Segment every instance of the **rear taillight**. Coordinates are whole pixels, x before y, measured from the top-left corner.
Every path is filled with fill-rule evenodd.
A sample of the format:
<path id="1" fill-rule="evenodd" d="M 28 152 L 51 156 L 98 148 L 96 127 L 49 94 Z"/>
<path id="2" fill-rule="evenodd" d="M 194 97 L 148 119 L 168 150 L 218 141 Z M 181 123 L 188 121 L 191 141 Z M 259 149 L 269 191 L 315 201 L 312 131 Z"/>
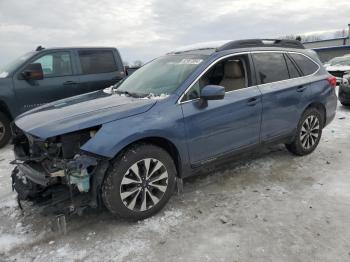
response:
<path id="1" fill-rule="evenodd" d="M 327 79 L 331 87 L 335 88 L 337 83 L 336 84 L 337 80 L 336 82 L 336 77 L 332 76 L 329 76 Z"/>

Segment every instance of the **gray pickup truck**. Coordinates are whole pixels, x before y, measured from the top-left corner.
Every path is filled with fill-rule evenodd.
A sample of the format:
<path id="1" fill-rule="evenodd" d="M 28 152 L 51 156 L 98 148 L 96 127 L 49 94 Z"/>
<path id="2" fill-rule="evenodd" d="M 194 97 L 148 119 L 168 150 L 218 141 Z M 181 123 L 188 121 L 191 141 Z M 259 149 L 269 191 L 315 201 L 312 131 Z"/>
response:
<path id="1" fill-rule="evenodd" d="M 39 46 L 35 51 L 25 54 L 6 66 L 0 69 L 0 148 L 7 144 L 11 137 L 10 123 L 15 117 L 24 112 L 39 106 L 50 102 L 68 97 L 99 90 L 114 84 L 125 77 L 125 72 L 119 52 L 116 48 L 98 47 L 51 48 L 46 49 Z"/>

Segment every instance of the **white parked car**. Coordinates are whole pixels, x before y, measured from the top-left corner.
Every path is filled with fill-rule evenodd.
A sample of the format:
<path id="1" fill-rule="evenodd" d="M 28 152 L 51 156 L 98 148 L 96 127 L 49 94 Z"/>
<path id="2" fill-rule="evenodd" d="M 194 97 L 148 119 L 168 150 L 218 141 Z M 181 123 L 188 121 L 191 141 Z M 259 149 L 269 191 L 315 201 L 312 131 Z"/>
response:
<path id="1" fill-rule="evenodd" d="M 336 57 L 330 60 L 324 64 L 325 67 L 328 72 L 337 78 L 337 83 L 338 85 L 343 77 L 343 76 L 346 72 L 350 72 L 350 54 L 348 54 L 340 57 Z"/>

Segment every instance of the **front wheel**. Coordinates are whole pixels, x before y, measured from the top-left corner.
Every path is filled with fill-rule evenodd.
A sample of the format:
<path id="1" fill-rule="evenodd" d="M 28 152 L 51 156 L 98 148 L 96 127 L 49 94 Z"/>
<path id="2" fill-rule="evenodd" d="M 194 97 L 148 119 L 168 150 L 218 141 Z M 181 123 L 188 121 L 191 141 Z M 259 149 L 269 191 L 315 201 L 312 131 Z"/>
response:
<path id="1" fill-rule="evenodd" d="M 322 129 L 324 124 L 323 119 L 319 111 L 315 108 L 310 108 L 305 111 L 302 117 L 299 122 L 294 140 L 290 144 L 286 144 L 287 149 L 294 154 L 301 156 L 309 154 L 314 151 L 318 144 L 320 140 L 322 133 Z"/>
<path id="2" fill-rule="evenodd" d="M 9 141 L 11 138 L 10 121 L 6 115 L 1 112 L 0 113 L 0 148 L 4 147 Z"/>
<path id="3" fill-rule="evenodd" d="M 163 208 L 170 198 L 174 190 L 176 174 L 176 169 L 173 160 L 165 150 L 156 146 L 149 144 L 139 144 L 131 147 L 121 154 L 113 161 L 111 166 L 107 172 L 102 188 L 102 196 L 104 203 L 110 212 L 124 218 L 135 220 L 143 219 L 153 215 Z"/>

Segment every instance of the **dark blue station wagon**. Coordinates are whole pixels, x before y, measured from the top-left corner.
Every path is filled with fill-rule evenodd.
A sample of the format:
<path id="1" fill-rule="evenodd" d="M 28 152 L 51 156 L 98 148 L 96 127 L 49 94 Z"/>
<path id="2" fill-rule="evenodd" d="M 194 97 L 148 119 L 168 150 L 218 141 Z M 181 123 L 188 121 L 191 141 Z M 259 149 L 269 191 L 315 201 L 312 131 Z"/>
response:
<path id="1" fill-rule="evenodd" d="M 176 185 L 181 186 L 182 179 L 211 164 L 267 143 L 284 143 L 289 151 L 297 155 L 306 155 L 315 150 L 321 138 L 322 130 L 335 116 L 337 101 L 335 90 L 336 79 L 326 72 L 314 51 L 305 49 L 300 42 L 287 40 L 257 40 L 232 41 L 216 47 L 213 43 L 199 47 L 177 50 L 150 62 L 106 92 L 99 91 L 62 100 L 37 108 L 18 117 L 13 125 L 15 160 L 16 167 L 12 173 L 13 185 L 20 199 L 47 203 L 47 208 L 59 212 L 76 213 L 87 207 L 96 207 L 104 205 L 114 214 L 128 219 L 142 219 L 157 213 L 170 198 Z"/>

